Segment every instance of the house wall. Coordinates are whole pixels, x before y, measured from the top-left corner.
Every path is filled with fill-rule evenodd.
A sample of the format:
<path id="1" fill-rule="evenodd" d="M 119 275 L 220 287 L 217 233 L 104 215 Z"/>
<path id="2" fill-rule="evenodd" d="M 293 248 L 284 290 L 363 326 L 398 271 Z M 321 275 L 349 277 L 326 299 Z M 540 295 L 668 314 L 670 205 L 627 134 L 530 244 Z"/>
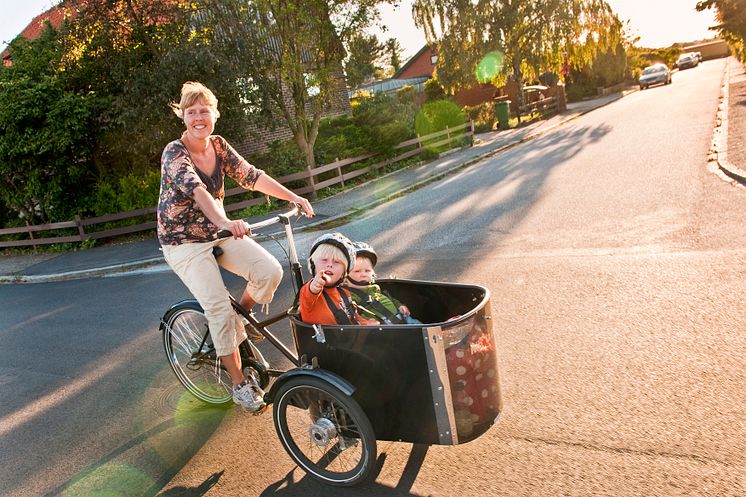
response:
<path id="1" fill-rule="evenodd" d="M 480 84 L 475 86 L 457 91 L 454 96 L 457 103 L 462 106 L 474 106 L 485 102 L 492 101 L 499 91 L 496 87 L 490 84 Z"/>
<path id="2" fill-rule="evenodd" d="M 688 46 L 683 48 L 683 52 L 692 52 L 697 51 L 701 53 L 703 60 L 713 59 L 730 55 L 730 48 L 726 41 L 722 40 L 715 40 L 717 41 Z"/>
<path id="3" fill-rule="evenodd" d="M 435 53 L 433 50 L 423 50 L 407 67 L 403 68 L 401 72 L 396 75 L 396 79 L 405 79 L 424 76 L 432 76 L 435 66 L 431 61 L 431 55 Z"/>

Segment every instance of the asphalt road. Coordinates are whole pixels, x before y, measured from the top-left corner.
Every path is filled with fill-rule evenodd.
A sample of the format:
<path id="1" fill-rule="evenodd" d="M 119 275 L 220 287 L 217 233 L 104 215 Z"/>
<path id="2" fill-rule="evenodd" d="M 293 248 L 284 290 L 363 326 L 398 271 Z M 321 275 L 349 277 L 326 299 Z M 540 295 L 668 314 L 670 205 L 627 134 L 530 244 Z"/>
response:
<path id="1" fill-rule="evenodd" d="M 314 482 L 297 469 L 279 445 L 269 414 L 256 417 L 234 410 L 206 409 L 184 394 L 165 365 L 156 322 L 169 303 L 188 295 L 173 275 L 157 270 L 115 278 L 32 285 L 0 286 L 2 347 L 0 351 L 0 495 L 114 495 L 305 496 L 738 495 L 746 494 L 746 324 L 746 228 L 743 212 L 746 189 L 733 187 L 706 170 L 705 162 L 713 127 L 724 61 L 714 61 L 674 74 L 674 84 L 637 92 L 539 137 L 368 212 L 340 230 L 355 238 L 368 240 L 380 250 L 379 274 L 411 278 L 476 283 L 490 287 L 493 317 L 499 334 L 499 356 L 505 407 L 501 421 L 482 437 L 466 445 L 426 447 L 380 442 L 376 479 L 353 490 L 328 488 Z M 289 293 L 285 284 L 278 306 L 286 305 Z M 309 234 L 298 241 L 307 247 Z"/>

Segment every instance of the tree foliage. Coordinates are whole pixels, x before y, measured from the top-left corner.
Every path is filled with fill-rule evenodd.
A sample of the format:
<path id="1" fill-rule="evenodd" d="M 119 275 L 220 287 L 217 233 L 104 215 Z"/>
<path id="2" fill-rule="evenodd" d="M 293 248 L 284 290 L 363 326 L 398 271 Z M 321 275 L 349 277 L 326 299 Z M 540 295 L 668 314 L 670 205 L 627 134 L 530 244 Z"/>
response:
<path id="1" fill-rule="evenodd" d="M 324 112 L 332 108 L 344 84 L 342 65 L 345 54 L 344 45 L 370 24 L 376 13 L 375 7 L 379 0 L 300 0 L 289 2 L 282 0 L 221 0 L 221 2 L 204 1 L 201 33 L 214 48 L 216 56 L 232 67 L 241 84 L 243 100 L 269 122 L 278 116 L 289 128 L 309 167 L 315 167 L 313 148 L 318 135 L 319 122 Z"/>
<path id="2" fill-rule="evenodd" d="M 8 47 L 14 64 L 0 69 L 0 128 L 0 169 L 4 184 L 2 199 L 10 209 L 31 222 L 67 220 L 75 213 L 83 213 L 90 208 L 90 195 L 96 185 L 134 172 L 141 174 L 158 167 L 158 160 L 164 144 L 178 135 L 179 122 L 167 115 L 167 103 L 177 89 L 174 80 L 183 78 L 182 73 L 168 66 L 169 54 L 185 40 L 188 15 L 177 2 L 160 2 L 141 0 L 78 0 L 62 4 L 68 17 L 57 32 L 49 26 L 42 36 L 32 42 L 19 37 Z"/>
<path id="3" fill-rule="evenodd" d="M 718 24 L 712 28 L 716 29 L 725 40 L 735 47 L 741 60 L 746 60 L 746 50 L 743 43 L 746 39 L 746 2 L 743 0 L 704 0 L 698 2 L 696 6 L 697 11 L 703 11 L 709 9 L 714 9 L 716 19 Z"/>
<path id="4" fill-rule="evenodd" d="M 392 74 L 398 71 L 401 67 L 402 63 L 401 58 L 403 51 L 397 39 L 395 38 L 388 38 L 384 44 L 384 53 L 386 58 L 386 62 L 390 65 Z"/>
<path id="5" fill-rule="evenodd" d="M 95 179 L 95 173 L 91 160 L 98 111 L 106 104 L 105 100 L 88 91 L 70 88 L 67 74 L 63 71 L 59 53 L 55 50 L 56 38 L 53 30 L 47 30 L 34 44 L 21 39 L 11 44 L 11 52 L 16 63 L 0 70 L 0 172 L 0 196 L 8 209 L 30 222 L 35 220 L 52 221 L 69 214 L 71 206 L 76 204 L 74 197 L 76 187 L 92 183 Z"/>
<path id="6" fill-rule="evenodd" d="M 360 33 L 353 36 L 348 43 L 347 48 L 347 59 L 345 65 L 345 71 L 347 78 L 347 83 L 350 88 L 355 88 L 367 81 L 373 79 L 377 72 L 381 69 L 377 64 L 378 60 L 384 52 L 385 46 L 381 44 L 375 34 L 370 34 Z"/>
<path id="7" fill-rule="evenodd" d="M 559 73 L 565 53 L 570 64 L 582 66 L 592 61 L 596 53 L 615 48 L 621 39 L 622 25 L 605 0 L 416 0 L 413 5 L 413 12 L 417 25 L 424 28 L 428 40 L 437 44 L 439 56 L 436 72 L 437 78 L 449 92 L 481 82 L 490 82 L 500 87 L 511 76 L 521 83 L 526 79 L 533 80 L 546 71 Z M 483 60 L 488 54 L 492 57 L 486 67 Z M 482 69 L 478 71 L 481 61 Z"/>
<path id="8" fill-rule="evenodd" d="M 344 44 L 374 17 L 377 0 L 307 0 L 288 2 L 273 0 L 70 0 L 59 5 L 66 10 L 66 20 L 58 30 L 50 28 L 41 37 L 30 42 L 18 37 L 9 47 L 14 65 L 0 68 L 0 199 L 5 206 L 0 212 L 9 221 L 22 217 L 33 223 L 67 220 L 75 213 L 103 213 L 108 197 L 121 196 L 112 205 L 128 205 L 139 198 L 132 192 L 142 178 L 149 187 L 165 144 L 179 136 L 184 126 L 168 107 L 186 80 L 202 81 L 219 96 L 221 114 L 217 131 L 232 141 L 243 141 L 248 124 L 282 122 L 290 127 L 309 164 L 313 164 L 313 149 L 320 117 L 344 87 L 341 65 Z"/>

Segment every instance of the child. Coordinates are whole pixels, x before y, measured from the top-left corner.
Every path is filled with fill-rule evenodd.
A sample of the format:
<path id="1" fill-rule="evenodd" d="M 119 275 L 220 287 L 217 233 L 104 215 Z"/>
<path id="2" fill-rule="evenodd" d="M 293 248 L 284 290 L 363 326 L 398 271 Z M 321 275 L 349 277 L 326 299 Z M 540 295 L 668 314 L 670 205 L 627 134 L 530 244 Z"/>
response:
<path id="1" fill-rule="evenodd" d="M 366 325 L 381 324 L 373 319 L 367 319 L 359 315 L 348 291 L 341 287 L 349 270 L 355 262 L 355 250 L 351 241 L 345 236 L 340 233 L 330 233 L 321 236 L 314 241 L 309 256 L 309 267 L 313 278 L 301 287 L 299 303 L 299 308 L 302 321 L 312 324 L 331 325 L 341 324 L 346 325 L 355 324 Z"/>
<path id="2" fill-rule="evenodd" d="M 377 262 L 377 254 L 369 244 L 362 242 L 355 242 L 356 258 L 354 266 L 349 272 L 347 279 L 346 287 L 350 290 L 353 300 L 358 305 L 358 311 L 364 316 L 375 319 L 384 324 L 422 324 L 419 320 L 412 317 L 409 308 L 389 295 L 381 291 L 380 286 L 375 284 L 375 273 L 374 268 Z"/>

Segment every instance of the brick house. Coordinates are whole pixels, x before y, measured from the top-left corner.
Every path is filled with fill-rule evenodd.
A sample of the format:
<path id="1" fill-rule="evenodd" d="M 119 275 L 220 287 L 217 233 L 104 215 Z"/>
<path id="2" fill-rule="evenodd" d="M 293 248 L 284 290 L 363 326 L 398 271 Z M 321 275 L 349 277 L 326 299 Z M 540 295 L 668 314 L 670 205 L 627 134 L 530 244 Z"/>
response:
<path id="1" fill-rule="evenodd" d="M 246 130 L 248 135 L 253 137 L 235 145 L 236 149 L 243 155 L 247 155 L 266 151 L 271 143 L 278 140 L 285 141 L 293 138 L 292 132 L 287 126 L 265 127 L 257 125 L 249 125 Z M 62 0 L 60 3 L 43 13 L 36 16 L 19 35 L 26 39 L 31 41 L 39 37 L 49 24 L 54 30 L 59 28 L 68 16 L 73 15 L 74 10 L 66 8 L 76 0 Z M 340 66 L 338 81 L 338 91 L 332 109 L 323 115 L 329 117 L 347 114 L 351 114 L 351 107 L 344 75 Z M 7 47 L 1 54 L 4 66 L 12 66 L 12 57 Z M 287 102 L 292 102 L 292 96 L 288 88 L 283 92 Z"/>

